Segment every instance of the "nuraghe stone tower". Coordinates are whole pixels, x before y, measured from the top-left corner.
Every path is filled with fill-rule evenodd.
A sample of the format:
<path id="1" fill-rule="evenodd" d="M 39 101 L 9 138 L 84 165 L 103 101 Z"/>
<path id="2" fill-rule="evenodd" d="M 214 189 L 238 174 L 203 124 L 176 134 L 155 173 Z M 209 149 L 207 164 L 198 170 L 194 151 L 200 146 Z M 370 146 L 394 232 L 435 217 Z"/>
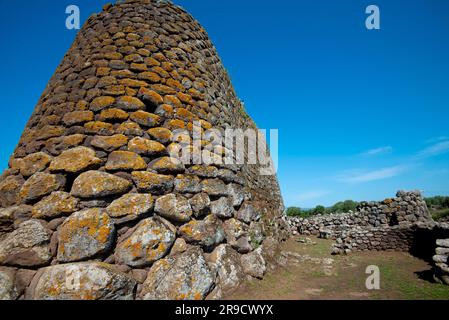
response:
<path id="1" fill-rule="evenodd" d="M 259 175 L 259 165 L 185 164 L 172 154 L 189 137 L 173 134 L 184 128 L 190 137 L 197 122 L 202 130 L 234 128 L 255 128 L 236 95 L 216 51 L 203 28 L 183 9 L 165 1 L 135 0 L 105 6 L 103 12 L 89 18 L 44 91 L 28 123 L 6 170 L 0 180 L 0 299 L 217 299 L 235 289 L 248 277 L 262 278 L 286 229 L 282 219 L 283 204 L 276 177 Z M 224 148 L 209 148 L 213 142 L 202 141 L 198 147 L 212 158 L 233 152 Z"/>

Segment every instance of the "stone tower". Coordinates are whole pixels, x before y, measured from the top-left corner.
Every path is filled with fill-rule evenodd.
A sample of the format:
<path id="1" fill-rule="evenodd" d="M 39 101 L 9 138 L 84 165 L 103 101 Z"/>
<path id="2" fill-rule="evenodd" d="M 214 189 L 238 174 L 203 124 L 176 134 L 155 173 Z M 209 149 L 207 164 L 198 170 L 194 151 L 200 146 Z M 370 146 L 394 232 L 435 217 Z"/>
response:
<path id="1" fill-rule="evenodd" d="M 261 175 L 258 164 L 188 163 L 181 161 L 181 150 L 199 148 L 186 142 L 193 134 L 196 126 L 200 133 L 213 129 L 223 132 L 226 128 L 256 128 L 237 98 L 216 51 L 203 28 L 184 10 L 166 1 L 130 0 L 105 6 L 103 12 L 89 18 L 50 81 L 38 103 L 9 162 L 9 166 L 0 179 L 0 299 L 194 299 L 217 298 L 232 291 L 248 277 L 263 277 L 277 242 L 281 240 L 285 231 L 282 218 L 283 204 L 276 176 Z M 213 141 L 200 141 L 200 154 L 206 153 L 213 158 L 225 154 L 234 156 L 233 151 L 215 145 Z"/>

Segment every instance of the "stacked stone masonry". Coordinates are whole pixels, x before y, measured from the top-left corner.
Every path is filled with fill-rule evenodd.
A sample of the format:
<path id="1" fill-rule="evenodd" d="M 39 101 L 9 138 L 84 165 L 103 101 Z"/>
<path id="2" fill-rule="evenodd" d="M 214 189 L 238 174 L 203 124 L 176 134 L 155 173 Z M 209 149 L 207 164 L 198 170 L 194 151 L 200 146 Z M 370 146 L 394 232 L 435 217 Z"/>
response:
<path id="1" fill-rule="evenodd" d="M 275 246 L 289 231 L 282 217 L 283 204 L 276 177 L 259 175 L 259 165 L 219 165 L 187 164 L 169 156 L 182 142 L 175 134 L 177 129 L 185 129 L 190 137 L 195 123 L 199 123 L 202 129 L 255 128 L 236 95 L 216 51 L 203 28 L 183 9 L 165 1 L 130 0 L 106 6 L 103 11 L 89 18 L 44 91 L 0 180 L 0 299 L 217 299 L 234 290 L 249 277 L 262 278 L 276 252 Z M 227 150 L 210 147 L 213 142 L 203 141 L 201 152 L 219 156 Z"/>
<path id="2" fill-rule="evenodd" d="M 449 239 L 438 239 L 436 242 L 437 247 L 433 259 L 435 266 L 435 272 L 434 277 L 436 281 L 444 284 L 449 285 Z"/>
<path id="3" fill-rule="evenodd" d="M 434 250 L 432 243 L 428 249 L 427 239 L 417 243 L 420 234 L 423 239 L 435 237 L 442 234 L 449 234 L 449 227 L 445 223 L 439 224 L 435 223 L 431 217 L 426 204 L 420 193 L 416 191 L 409 192 L 399 191 L 396 198 L 388 199 L 381 202 L 362 202 L 355 212 L 327 215 L 322 215 L 309 218 L 289 218 L 289 224 L 292 228 L 293 232 L 308 235 L 312 234 L 325 238 L 331 238 L 335 240 L 333 247 L 333 254 L 349 253 L 353 251 L 369 251 L 373 250 L 380 251 L 390 250 L 395 251 L 425 251 Z"/>

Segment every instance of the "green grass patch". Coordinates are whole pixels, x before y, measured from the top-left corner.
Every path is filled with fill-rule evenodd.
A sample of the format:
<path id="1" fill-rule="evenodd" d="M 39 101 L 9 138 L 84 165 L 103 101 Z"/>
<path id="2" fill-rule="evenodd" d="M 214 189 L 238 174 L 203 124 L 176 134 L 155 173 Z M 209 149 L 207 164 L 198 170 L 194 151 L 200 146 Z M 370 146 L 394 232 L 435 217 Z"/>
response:
<path id="1" fill-rule="evenodd" d="M 436 210 L 431 212 L 431 214 L 434 220 L 437 221 L 448 216 L 449 216 L 449 208 L 445 208 L 447 209 Z"/>

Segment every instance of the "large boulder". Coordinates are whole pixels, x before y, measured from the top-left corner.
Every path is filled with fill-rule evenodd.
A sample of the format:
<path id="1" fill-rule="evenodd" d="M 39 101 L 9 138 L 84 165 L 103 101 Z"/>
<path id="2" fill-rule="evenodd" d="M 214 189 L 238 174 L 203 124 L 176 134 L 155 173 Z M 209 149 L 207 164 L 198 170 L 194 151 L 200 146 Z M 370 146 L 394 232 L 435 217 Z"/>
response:
<path id="1" fill-rule="evenodd" d="M 29 220 L 20 224 L 16 230 L 6 235 L 0 242 L 0 264 L 7 265 L 25 267 L 33 267 L 45 265 L 49 263 L 52 257 L 50 250 L 51 233 L 41 221 L 37 220 Z"/>
<path id="2" fill-rule="evenodd" d="M 217 280 L 216 282 L 220 287 L 224 295 L 230 294 L 236 290 L 246 279 L 246 276 L 241 264 L 240 256 L 231 246 L 226 244 L 222 244 L 217 247 L 212 253 L 209 258 L 210 262 L 211 268 L 217 275 Z"/>
<path id="3" fill-rule="evenodd" d="M 149 272 L 140 294 L 143 300 L 201 300 L 205 298 L 212 288 L 214 283 L 214 277 L 207 264 L 201 250 L 197 247 L 193 247 L 182 253 L 168 257 L 155 263 Z"/>
<path id="4" fill-rule="evenodd" d="M 262 254 L 262 248 L 258 248 L 252 252 L 241 256 L 241 262 L 243 270 L 246 274 L 259 279 L 263 278 L 267 270 L 265 261 Z"/>
<path id="5" fill-rule="evenodd" d="M 0 300 L 13 300 L 17 299 L 19 295 L 15 284 L 15 276 L 16 270 L 10 268 L 0 267 Z"/>
<path id="6" fill-rule="evenodd" d="M 39 300 L 133 300 L 136 284 L 135 280 L 125 274 L 118 272 L 110 265 L 99 262 L 85 262 L 83 263 L 78 263 L 58 265 L 45 268 L 40 270 L 33 280 L 29 290 L 26 295 L 26 299 Z"/>
<path id="7" fill-rule="evenodd" d="M 112 221 L 104 210 L 96 208 L 76 212 L 67 218 L 58 230 L 58 238 L 59 242 L 58 249 L 58 261 L 63 262 L 71 262 L 84 260 L 106 252 L 112 247 L 115 235 L 115 228 Z"/>
<path id="8" fill-rule="evenodd" d="M 96 157 L 95 151 L 89 148 L 85 147 L 76 147 L 76 148 L 65 151 L 60 155 L 53 160 L 50 165 L 50 170 L 53 172 L 63 172 L 76 174 L 84 171 L 98 167 L 102 162 L 99 158 Z"/>
<path id="9" fill-rule="evenodd" d="M 155 206 L 155 212 L 161 216 L 167 219 L 178 222 L 189 222 L 193 213 L 189 202 L 186 198 L 180 195 L 176 194 L 168 194 L 157 199 Z"/>
<path id="10" fill-rule="evenodd" d="M 167 221 L 160 218 L 150 218 L 142 221 L 132 230 L 128 233 L 129 235 L 118 244 L 115 253 L 116 261 L 121 264 L 125 264 L 134 267 L 145 267 L 164 257 L 168 253 L 176 238 L 176 228 Z"/>
<path id="11" fill-rule="evenodd" d="M 127 193 L 131 189 L 132 183 L 127 180 L 114 175 L 99 171 L 88 171 L 78 176 L 75 180 L 72 187 L 71 194 L 80 198 L 98 198 Z"/>
<path id="12" fill-rule="evenodd" d="M 23 185 L 20 191 L 20 196 L 23 202 L 27 203 L 32 202 L 41 198 L 55 191 L 57 191 L 63 188 L 67 180 L 63 176 L 45 173 L 37 172 L 26 181 Z"/>
<path id="13" fill-rule="evenodd" d="M 56 218 L 60 216 L 70 214 L 76 211 L 78 203 L 78 199 L 74 198 L 68 193 L 60 191 L 57 191 L 46 197 L 35 205 L 32 210 L 32 216 L 37 219 L 49 219 Z"/>
<path id="14" fill-rule="evenodd" d="M 106 209 L 106 210 L 110 217 L 115 218 L 127 218 L 127 220 L 133 220 L 150 213 L 154 207 L 154 200 L 150 194 L 139 194 L 131 193 L 125 195 L 118 199 L 112 202 Z"/>
<path id="15" fill-rule="evenodd" d="M 216 245 L 221 243 L 225 239 L 224 232 L 221 220 L 214 215 L 209 215 L 203 220 L 193 220 L 179 228 L 179 232 L 180 236 L 184 238 L 188 243 L 195 245 L 199 245 L 206 248 L 212 247 Z"/>

